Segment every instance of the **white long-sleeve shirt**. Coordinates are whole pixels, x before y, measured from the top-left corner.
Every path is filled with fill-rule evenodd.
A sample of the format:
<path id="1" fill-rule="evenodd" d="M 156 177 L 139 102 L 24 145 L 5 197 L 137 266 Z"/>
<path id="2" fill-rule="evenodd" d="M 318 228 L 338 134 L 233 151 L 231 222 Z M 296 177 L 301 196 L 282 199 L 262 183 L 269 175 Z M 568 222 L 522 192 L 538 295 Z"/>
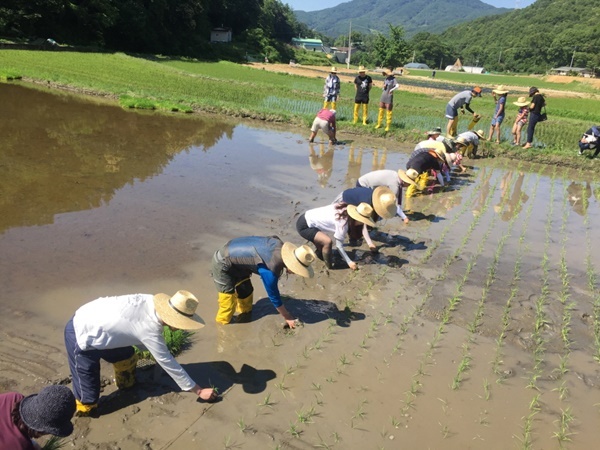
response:
<path id="1" fill-rule="evenodd" d="M 99 298 L 80 307 L 76 312 L 73 319 L 73 324 L 78 345 L 83 351 L 93 349 L 102 350 L 133 346 L 143 346 L 152 354 L 156 361 L 172 378 L 182 390 L 190 391 L 196 384 L 170 353 L 165 342 L 163 334 L 163 324 L 159 319 L 154 308 L 153 295 L 147 294 L 132 294 L 128 295 Z"/>

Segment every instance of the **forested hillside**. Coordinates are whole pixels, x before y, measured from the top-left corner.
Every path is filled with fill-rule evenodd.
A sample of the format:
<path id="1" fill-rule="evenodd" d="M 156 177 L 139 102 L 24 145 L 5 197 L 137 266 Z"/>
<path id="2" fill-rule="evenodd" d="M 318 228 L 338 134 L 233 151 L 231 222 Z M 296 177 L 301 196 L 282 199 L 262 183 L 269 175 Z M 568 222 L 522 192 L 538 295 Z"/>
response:
<path id="1" fill-rule="evenodd" d="M 450 28 L 442 34 L 443 41 L 451 45 L 462 59 L 463 64 L 474 65 L 477 61 L 487 69 L 545 73 L 549 68 L 563 66 L 586 67 L 600 67 L 600 0 L 538 0 L 527 8 L 516 10 L 500 16 L 482 18 Z"/>
<path id="2" fill-rule="evenodd" d="M 209 43 L 211 28 L 216 27 L 231 27 L 235 42 L 246 44 L 249 50 L 272 55 L 283 48 L 280 44 L 289 42 L 293 36 L 308 32 L 306 26 L 298 23 L 290 7 L 279 0 L 96 0 L 3 0 L 0 4 L 0 38 L 27 41 L 51 38 L 62 44 L 93 46 L 114 50 L 194 56 L 207 56 L 224 52 L 226 48 L 222 47 L 215 50 Z"/>
<path id="3" fill-rule="evenodd" d="M 402 26 L 408 36 L 423 31 L 438 33 L 453 25 L 483 16 L 500 14 L 509 10 L 504 8 L 497 8 L 477 0 L 354 0 L 340 4 L 335 7 L 313 12 L 295 11 L 296 17 L 311 28 L 332 37 L 348 33 L 349 25 L 351 19 L 353 29 L 364 32 L 370 30 L 388 32 L 388 23 L 397 26 Z"/>

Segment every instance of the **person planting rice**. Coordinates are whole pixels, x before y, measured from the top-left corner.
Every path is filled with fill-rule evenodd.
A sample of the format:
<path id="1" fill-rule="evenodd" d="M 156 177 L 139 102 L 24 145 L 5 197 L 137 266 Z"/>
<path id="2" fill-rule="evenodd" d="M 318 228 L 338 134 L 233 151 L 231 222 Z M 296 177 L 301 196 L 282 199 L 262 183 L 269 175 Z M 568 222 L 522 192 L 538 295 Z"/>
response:
<path id="1" fill-rule="evenodd" d="M 282 302 L 278 287 L 278 280 L 284 272 L 293 273 L 306 278 L 312 278 L 314 274 L 311 265 L 315 258 L 315 253 L 309 246 L 305 245 L 298 247 L 288 242 L 284 243 L 276 236 L 265 237 L 257 236 L 233 238 L 214 254 L 212 265 L 212 277 L 218 292 L 219 307 L 216 318 L 217 323 L 226 324 L 230 323 L 236 310 L 240 315 L 237 321 L 245 321 L 252 311 L 254 290 L 250 278 L 253 273 L 260 276 L 268 296 L 273 305 L 285 320 L 286 324 L 291 328 L 295 328 L 296 320 L 288 311 Z"/>
<path id="2" fill-rule="evenodd" d="M 406 165 L 406 176 L 415 183 L 409 186 L 406 193 L 407 200 L 416 194 L 417 189 L 421 190 L 426 189 L 430 173 L 435 176 L 442 187 L 445 186 L 442 173 L 445 164 L 449 166 L 453 163 L 450 156 L 445 157 L 442 148 L 443 144 L 432 141 L 430 149 L 420 152 L 409 159 Z"/>
<path id="3" fill-rule="evenodd" d="M 311 133 L 309 139 L 309 143 L 313 143 L 316 136 L 319 130 L 323 131 L 329 138 L 329 144 L 337 144 L 336 133 L 336 111 L 333 109 L 330 110 L 326 109 L 321 109 L 317 114 L 315 118 L 311 127 Z"/>
<path id="4" fill-rule="evenodd" d="M 476 86 L 472 89 L 463 91 L 455 95 L 447 104 L 445 112 L 445 117 L 448 119 L 446 136 L 453 137 L 457 134 L 458 112 L 459 108 L 463 114 L 465 109 L 471 113 L 476 118 L 476 114 L 470 107 L 470 103 L 474 97 L 481 97 L 482 91 L 480 87 Z"/>
<path id="5" fill-rule="evenodd" d="M 335 241 L 336 247 L 342 257 L 352 270 L 358 270 L 358 265 L 350 259 L 343 247 L 343 243 L 347 235 L 355 236 L 360 233 L 360 229 L 363 228 L 363 235 L 371 249 L 376 249 L 369 236 L 367 229 L 362 227 L 363 224 L 372 226 L 376 225 L 371 217 L 374 209 L 367 203 L 362 203 L 357 206 L 337 203 L 321 207 L 312 209 L 299 216 L 296 225 L 297 231 L 301 236 L 314 244 L 316 248 L 316 255 L 325 262 L 327 268 L 333 268 L 332 257 L 332 240 L 327 233 L 332 233 Z"/>
<path id="6" fill-rule="evenodd" d="M 143 346 L 150 352 L 156 361 L 179 386 L 182 390 L 193 392 L 204 401 L 215 401 L 218 396 L 214 389 L 200 387 L 177 362 L 168 350 L 163 334 L 163 327 L 167 326 L 173 330 L 197 330 L 204 327 L 204 321 L 195 313 L 199 302 L 194 295 L 187 291 L 181 290 L 171 296 L 164 294 L 136 294 L 98 298 L 80 307 L 66 325 L 64 334 L 78 415 L 88 415 L 97 410 L 100 393 L 100 358 L 113 364 L 117 388 L 129 388 L 135 384 L 135 370 L 138 357 L 133 346 Z"/>
<path id="7" fill-rule="evenodd" d="M 590 127 L 586 132 L 585 132 L 579 142 L 579 155 L 583 155 L 584 150 L 591 150 L 596 149 L 592 157 L 595 158 L 600 152 L 600 125 Z"/>
<path id="8" fill-rule="evenodd" d="M 8 392 L 0 394 L 0 450 L 41 450 L 40 446 L 34 439 L 46 435 L 51 435 L 59 437 L 65 437 L 71 435 L 74 428 L 71 420 L 75 412 L 75 397 L 68 387 L 60 385 L 44 387 L 38 394 L 30 395 L 26 397 L 16 392 Z"/>
<path id="9" fill-rule="evenodd" d="M 467 131 L 459 134 L 455 140 L 456 150 L 461 153 L 461 155 L 465 156 L 470 159 L 476 157 L 480 142 L 480 139 L 485 139 L 485 135 L 483 130 L 474 131 Z"/>
<path id="10" fill-rule="evenodd" d="M 414 184 L 414 181 L 407 177 L 405 172 L 401 170 L 396 171 L 383 169 L 370 172 L 360 177 L 357 181 L 357 187 L 376 188 L 380 186 L 388 187 L 396 198 L 397 208 L 396 214 L 401 217 L 404 223 L 408 223 L 409 219 L 403 211 L 401 207 L 402 199 L 402 187 Z"/>

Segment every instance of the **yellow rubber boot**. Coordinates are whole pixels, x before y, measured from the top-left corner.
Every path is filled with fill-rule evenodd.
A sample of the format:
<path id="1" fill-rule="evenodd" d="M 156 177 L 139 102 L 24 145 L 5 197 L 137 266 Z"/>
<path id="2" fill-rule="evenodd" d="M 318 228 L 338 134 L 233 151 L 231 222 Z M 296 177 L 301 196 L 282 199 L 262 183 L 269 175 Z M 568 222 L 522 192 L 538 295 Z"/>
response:
<path id="1" fill-rule="evenodd" d="M 253 303 L 253 294 L 251 294 L 247 297 L 242 299 L 238 298 L 237 307 L 236 311 L 239 313 L 249 313 L 252 311 Z"/>
<path id="2" fill-rule="evenodd" d="M 329 103 L 327 100 L 325 100 L 323 105 L 323 109 L 329 109 L 329 105 L 330 101 Z"/>
<path id="3" fill-rule="evenodd" d="M 84 417 L 89 415 L 98 407 L 97 403 L 93 404 L 84 404 L 80 402 L 80 401 L 76 399 L 76 415 L 80 417 Z"/>
<path id="4" fill-rule="evenodd" d="M 115 383 L 119 389 L 123 389 L 130 388 L 135 385 L 136 381 L 135 375 L 135 371 L 138 359 L 138 355 L 134 353 L 131 357 L 125 360 L 119 361 L 113 364 L 114 371 L 115 377 Z"/>
<path id="5" fill-rule="evenodd" d="M 381 128 L 381 124 L 383 120 L 384 112 L 385 114 L 385 109 L 383 108 L 379 108 L 377 123 L 375 127 L 377 129 Z"/>
<path id="6" fill-rule="evenodd" d="M 218 297 L 219 308 L 217 314 L 216 318 L 216 322 L 223 324 L 229 324 L 234 314 L 235 308 L 236 310 L 237 298 L 234 293 L 223 293 L 219 292 Z"/>
<path id="7" fill-rule="evenodd" d="M 420 174 L 415 181 L 420 189 L 420 190 L 424 190 L 427 186 L 428 178 L 428 174 L 429 173 L 425 172 L 421 174 Z M 410 186 L 413 187 L 415 186 Z"/>
<path id="8" fill-rule="evenodd" d="M 406 193 L 405 195 L 407 199 L 411 198 L 415 195 L 416 191 L 416 186 L 411 184 L 407 189 Z"/>
<path id="9" fill-rule="evenodd" d="M 386 122 L 386 126 L 385 130 L 386 132 L 390 130 L 390 127 L 392 123 L 393 111 L 388 110 L 387 113 Z"/>
<path id="10" fill-rule="evenodd" d="M 331 109 L 336 110 L 336 108 L 337 102 L 333 101 L 335 102 L 331 102 Z"/>
<path id="11" fill-rule="evenodd" d="M 450 137 L 455 137 L 457 134 L 458 116 L 454 120 L 450 129 Z"/>
<path id="12" fill-rule="evenodd" d="M 356 103 L 354 104 L 353 117 L 353 124 L 355 124 L 358 122 L 359 116 L 359 112 L 360 104 Z"/>
<path id="13" fill-rule="evenodd" d="M 368 115 L 368 104 L 364 104 L 363 103 L 362 108 L 363 125 L 367 125 Z"/>

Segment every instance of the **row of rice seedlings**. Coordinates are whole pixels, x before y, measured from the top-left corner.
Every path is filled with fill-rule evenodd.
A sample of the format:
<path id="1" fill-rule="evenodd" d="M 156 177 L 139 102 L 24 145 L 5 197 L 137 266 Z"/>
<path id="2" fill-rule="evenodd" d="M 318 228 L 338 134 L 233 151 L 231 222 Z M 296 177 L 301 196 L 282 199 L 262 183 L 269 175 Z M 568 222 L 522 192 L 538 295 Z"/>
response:
<path id="1" fill-rule="evenodd" d="M 535 346 L 533 350 L 534 361 L 534 365 L 530 373 L 528 388 L 534 389 L 539 392 L 533 396 L 529 409 L 529 414 L 523 417 L 524 422 L 522 435 L 519 439 L 524 450 L 532 448 L 532 429 L 534 416 L 541 410 L 540 401 L 541 396 L 537 382 L 542 373 L 545 353 L 545 342 L 542 332 L 546 324 L 545 307 L 549 294 L 549 271 L 548 256 L 552 224 L 555 189 L 556 168 L 555 168 L 550 189 L 550 197 L 545 229 L 545 239 L 541 265 L 542 271 L 542 279 L 541 294 L 535 304 L 535 321 L 532 336 Z"/>
<path id="2" fill-rule="evenodd" d="M 527 252 L 528 246 L 525 242 L 525 237 L 531 215 L 537 194 L 540 178 L 538 174 L 535 185 L 532 191 L 531 200 L 525 214 L 523 224 L 519 238 L 519 245 L 513 271 L 513 277 L 510 285 L 511 291 L 503 310 L 502 317 L 502 327 L 499 336 L 495 339 L 496 345 L 494 360 L 492 362 L 492 369 L 493 373 L 500 377 L 496 382 L 499 383 L 503 382 L 506 375 L 500 369 L 502 362 L 502 352 L 507 332 L 510 326 L 512 302 L 516 297 L 519 291 L 519 282 L 521 279 L 521 266 L 523 254 Z"/>
<path id="3" fill-rule="evenodd" d="M 451 311 L 454 311 L 457 305 L 457 296 L 455 296 L 449 301 L 449 306 L 445 309 L 439 325 L 431 339 L 428 343 L 428 348 L 419 360 L 419 368 L 412 378 L 410 387 L 405 393 L 404 404 L 400 410 L 400 417 L 410 417 L 409 413 L 411 409 L 415 408 L 415 400 L 423 385 L 426 374 L 425 367 L 431 364 L 436 349 L 443 336 L 445 329 L 451 318 Z M 447 262 L 455 259 L 456 252 L 447 256 L 437 280 L 442 281 L 446 279 L 450 265 Z M 490 190 L 482 208 L 482 213 L 488 209 L 499 181 L 497 181 L 493 188 Z M 460 252 L 469 240 L 475 226 L 471 226 L 466 230 L 464 239 L 461 242 L 457 251 Z M 420 305 L 420 310 L 431 297 L 435 284 L 430 283 Z M 477 254 L 468 264 L 467 274 L 462 281 L 466 281 L 470 272 L 474 266 L 474 262 L 477 257 Z M 478 222 L 481 215 L 474 218 L 474 222 Z M 475 197 L 475 190 L 470 200 L 472 202 Z M 470 207 L 470 204 L 466 204 L 465 207 Z M 392 423 L 397 419 L 392 418 Z M 468 364 L 467 360 L 464 364 Z"/>

